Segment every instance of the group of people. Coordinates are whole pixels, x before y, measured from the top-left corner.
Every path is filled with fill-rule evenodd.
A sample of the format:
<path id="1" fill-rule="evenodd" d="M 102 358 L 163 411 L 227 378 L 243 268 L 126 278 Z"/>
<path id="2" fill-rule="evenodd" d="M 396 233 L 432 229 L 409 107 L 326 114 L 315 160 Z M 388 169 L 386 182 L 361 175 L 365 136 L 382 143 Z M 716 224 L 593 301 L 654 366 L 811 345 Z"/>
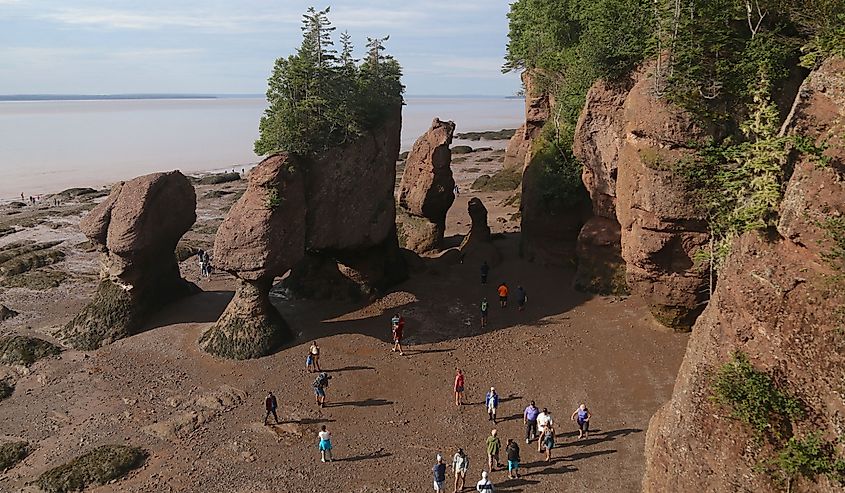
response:
<path id="1" fill-rule="evenodd" d="M 211 258 L 208 252 L 204 250 L 200 249 L 196 254 L 198 262 L 200 269 L 200 273 L 201 277 L 208 278 L 212 275 L 212 267 Z"/>

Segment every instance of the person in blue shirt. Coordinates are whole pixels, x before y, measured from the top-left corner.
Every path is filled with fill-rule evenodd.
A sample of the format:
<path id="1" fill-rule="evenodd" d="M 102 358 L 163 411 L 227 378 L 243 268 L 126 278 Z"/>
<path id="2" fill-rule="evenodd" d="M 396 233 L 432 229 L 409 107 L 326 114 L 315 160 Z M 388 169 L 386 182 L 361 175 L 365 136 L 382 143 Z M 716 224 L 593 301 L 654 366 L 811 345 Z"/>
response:
<path id="1" fill-rule="evenodd" d="M 535 402 L 531 401 L 529 405 L 525 408 L 523 417 L 525 426 L 525 440 L 526 444 L 530 443 L 535 437 L 539 437 L 537 420 L 540 410 L 535 406 Z"/>
<path id="2" fill-rule="evenodd" d="M 491 420 L 496 424 L 496 414 L 499 403 L 499 397 L 496 392 L 494 387 L 491 387 L 489 392 L 486 395 L 485 402 L 489 418 Z"/>
<path id="3" fill-rule="evenodd" d="M 441 455 L 438 454 L 436 457 L 436 463 L 432 469 L 433 473 L 434 481 L 434 488 L 435 492 L 440 493 L 445 492 L 446 466 Z"/>
<path id="4" fill-rule="evenodd" d="M 590 412 L 584 403 L 581 403 L 578 409 L 574 411 L 570 419 L 577 422 L 579 429 L 579 439 L 586 438 L 588 437 L 589 429 L 589 421 L 592 416 Z"/>

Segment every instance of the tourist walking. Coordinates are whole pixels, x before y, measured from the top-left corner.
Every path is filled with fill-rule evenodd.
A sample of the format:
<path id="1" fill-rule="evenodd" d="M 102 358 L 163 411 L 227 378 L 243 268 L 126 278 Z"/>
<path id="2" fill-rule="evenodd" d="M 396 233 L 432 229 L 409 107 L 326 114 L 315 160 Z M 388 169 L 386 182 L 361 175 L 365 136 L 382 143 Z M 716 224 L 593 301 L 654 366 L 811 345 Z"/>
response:
<path id="1" fill-rule="evenodd" d="M 332 452 L 331 433 L 327 429 L 327 425 L 322 425 L 321 430 L 318 434 L 319 443 L 318 447 L 321 453 L 321 462 L 332 462 Z"/>
<path id="2" fill-rule="evenodd" d="M 509 439 L 506 447 L 506 453 L 508 464 L 508 477 L 511 479 L 515 479 L 519 478 L 520 456 L 520 452 L 519 447 L 516 441 L 512 439 Z"/>
<path id="3" fill-rule="evenodd" d="M 310 364 L 308 365 L 309 371 L 313 372 L 317 372 L 321 371 L 319 362 L 320 356 L 320 349 L 318 345 L 317 341 L 313 341 L 309 349 Z M 307 358 L 307 365 L 309 361 Z"/>
<path id="4" fill-rule="evenodd" d="M 498 294 L 501 307 L 505 308 L 507 307 L 509 290 L 506 283 L 502 282 L 497 289 Z"/>
<path id="5" fill-rule="evenodd" d="M 279 420 L 277 414 L 277 400 L 275 396 L 272 392 L 268 392 L 268 394 L 265 399 L 265 409 L 264 424 L 266 427 L 268 419 L 271 414 L 274 418 L 276 424 L 279 424 Z"/>
<path id="6" fill-rule="evenodd" d="M 517 291 L 517 295 L 518 311 L 524 311 L 527 300 L 527 296 L 526 292 L 522 286 L 518 286 Z"/>
<path id="7" fill-rule="evenodd" d="M 488 475 L 487 471 L 482 471 L 481 480 L 477 483 L 476 487 L 476 491 L 480 493 L 493 492 L 494 488 L 493 483 L 488 479 Z"/>
<path id="8" fill-rule="evenodd" d="M 434 488 L 435 492 L 440 493 L 445 493 L 446 466 L 441 455 L 439 453 L 436 457 L 436 462 L 432 470 L 434 479 Z"/>
<path id="9" fill-rule="evenodd" d="M 571 420 L 577 422 L 579 429 L 579 435 L 578 439 L 587 438 L 589 431 L 589 422 L 592 415 L 584 403 L 581 403 L 579 407 L 572 413 Z"/>
<path id="10" fill-rule="evenodd" d="M 543 434 L 541 438 L 544 447 L 546 452 L 546 462 L 551 462 L 551 458 L 552 450 L 555 445 L 555 432 L 554 427 L 551 423 L 545 426 Z"/>
<path id="11" fill-rule="evenodd" d="M 487 324 L 488 320 L 488 314 L 489 306 L 487 298 L 483 298 L 480 304 L 481 318 L 481 328 L 485 328 Z"/>
<path id="12" fill-rule="evenodd" d="M 326 390 L 329 385 L 329 381 L 332 377 L 325 372 L 321 372 L 314 381 L 313 385 L 315 393 L 316 398 L 316 402 L 319 407 L 324 408 L 325 406 L 326 394 Z"/>
<path id="13" fill-rule="evenodd" d="M 404 318 L 397 313 L 391 320 L 392 330 L 393 343 L 394 343 L 392 350 L 394 353 L 398 350 L 400 355 L 404 355 L 401 345 L 401 341 L 403 336 L 404 325 L 405 323 Z"/>
<path id="14" fill-rule="evenodd" d="M 527 444 L 531 442 L 535 437 L 539 437 L 537 419 L 541 411 L 535 406 L 535 402 L 531 401 L 529 405 L 524 409 L 523 419 L 525 427 L 525 443 Z"/>
<path id="15" fill-rule="evenodd" d="M 497 430 L 493 429 L 488 437 L 486 441 L 486 448 L 488 459 L 488 467 L 491 472 L 495 470 L 496 467 L 502 467 L 499 459 L 499 455 L 501 444 L 500 440 L 497 435 Z"/>
<path id="16" fill-rule="evenodd" d="M 490 268 L 490 267 L 487 261 L 485 260 L 482 264 L 480 268 L 481 280 L 481 284 L 486 284 Z"/>
<path id="17" fill-rule="evenodd" d="M 207 278 L 209 278 L 212 272 L 212 268 L 211 257 L 207 251 L 202 251 L 203 261 L 203 275 Z"/>
<path id="18" fill-rule="evenodd" d="M 456 406 L 459 406 L 463 404 L 463 399 L 465 388 L 465 380 L 463 372 L 460 368 L 456 368 L 456 374 L 454 383 L 455 403 Z"/>
<path id="19" fill-rule="evenodd" d="M 454 484 L 454 492 L 456 493 L 463 490 L 465 484 L 467 471 L 469 463 L 468 457 L 462 448 L 459 447 L 453 458 L 453 465 L 455 477 Z"/>
<path id="20" fill-rule="evenodd" d="M 488 415 L 490 420 L 496 423 L 496 414 L 499 402 L 499 397 L 494 387 L 491 387 L 485 398 L 485 404 L 487 409 Z"/>
<path id="21" fill-rule="evenodd" d="M 205 253 L 203 250 L 199 250 L 196 255 L 198 260 L 198 264 L 200 269 L 200 278 L 205 277 L 205 273 L 206 269 L 205 264 Z"/>
<path id="22" fill-rule="evenodd" d="M 538 441 L 538 452 L 542 452 L 543 446 L 543 439 L 546 427 L 553 426 L 553 419 L 550 413 L 547 408 L 543 408 L 543 411 L 538 415 L 537 420 L 537 426 L 539 433 L 540 438 Z"/>

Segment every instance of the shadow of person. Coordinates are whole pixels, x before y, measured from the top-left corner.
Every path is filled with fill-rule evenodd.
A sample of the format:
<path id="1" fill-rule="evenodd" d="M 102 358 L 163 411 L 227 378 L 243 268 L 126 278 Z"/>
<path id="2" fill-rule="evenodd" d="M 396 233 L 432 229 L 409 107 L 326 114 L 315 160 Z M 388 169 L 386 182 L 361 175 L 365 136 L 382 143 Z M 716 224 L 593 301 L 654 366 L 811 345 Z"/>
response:
<path id="1" fill-rule="evenodd" d="M 367 460 L 371 460 L 388 457 L 392 456 L 392 454 L 383 450 L 384 449 L 380 449 L 374 452 L 361 454 L 349 457 L 343 458 L 334 459 L 335 461 L 340 462 L 355 462 Z"/>
<path id="2" fill-rule="evenodd" d="M 383 399 L 366 399 L 366 400 L 343 402 L 331 403 L 327 403 L 325 407 L 366 407 L 381 406 L 390 405 L 395 402 Z"/>

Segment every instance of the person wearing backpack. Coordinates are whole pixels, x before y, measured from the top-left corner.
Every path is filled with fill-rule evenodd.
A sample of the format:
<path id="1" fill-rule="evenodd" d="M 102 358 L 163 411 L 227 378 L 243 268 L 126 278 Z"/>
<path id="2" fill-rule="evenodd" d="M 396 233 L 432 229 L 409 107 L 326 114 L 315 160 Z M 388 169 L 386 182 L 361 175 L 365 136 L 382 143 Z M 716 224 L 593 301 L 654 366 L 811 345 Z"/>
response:
<path id="1" fill-rule="evenodd" d="M 405 322 L 403 318 L 397 312 L 391 320 L 392 330 L 392 334 L 394 345 L 391 351 L 395 352 L 398 350 L 400 355 L 404 355 L 401 345 L 401 342 L 403 335 L 404 326 Z"/>
<path id="2" fill-rule="evenodd" d="M 481 328 L 485 328 L 487 324 L 488 320 L 488 316 L 489 304 L 485 296 L 482 300 L 480 304 L 481 318 Z"/>
<path id="3" fill-rule="evenodd" d="M 324 372 L 323 372 L 318 375 L 313 384 L 314 389 L 316 397 L 316 402 L 319 407 L 323 408 L 325 407 L 326 393 L 326 389 L 329 385 L 329 379 L 331 379 L 331 376 Z"/>
<path id="4" fill-rule="evenodd" d="M 481 480 L 477 483 L 476 487 L 476 491 L 480 493 L 494 492 L 494 487 L 492 482 L 488 478 L 488 471 L 482 471 Z"/>

